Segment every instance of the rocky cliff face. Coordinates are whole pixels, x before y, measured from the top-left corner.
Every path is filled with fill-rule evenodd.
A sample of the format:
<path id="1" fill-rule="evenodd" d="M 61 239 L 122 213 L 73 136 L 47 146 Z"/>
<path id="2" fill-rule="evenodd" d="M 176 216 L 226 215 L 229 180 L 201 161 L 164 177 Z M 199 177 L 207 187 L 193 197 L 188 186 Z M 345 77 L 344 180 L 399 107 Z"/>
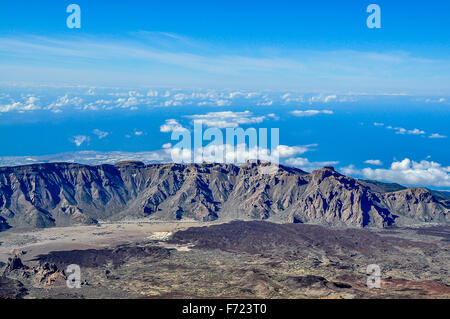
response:
<path id="1" fill-rule="evenodd" d="M 133 217 L 173 220 L 189 218 L 206 221 L 218 219 L 266 220 L 307 223 L 318 223 L 338 226 L 377 227 L 425 222 L 449 223 L 449 202 L 438 198 L 428 190 L 421 188 L 407 188 L 392 192 L 383 192 L 382 187 L 341 175 L 332 168 L 325 168 L 309 173 L 297 169 L 281 166 L 276 174 L 263 174 L 264 163 L 247 163 L 241 166 L 222 164 L 181 165 L 177 164 L 144 165 L 138 162 L 123 162 L 115 165 L 92 166 L 64 163 L 40 164 L 28 166 L 0 168 L 0 231 L 24 227 L 39 228 L 77 224 L 95 224 L 99 220 Z"/>

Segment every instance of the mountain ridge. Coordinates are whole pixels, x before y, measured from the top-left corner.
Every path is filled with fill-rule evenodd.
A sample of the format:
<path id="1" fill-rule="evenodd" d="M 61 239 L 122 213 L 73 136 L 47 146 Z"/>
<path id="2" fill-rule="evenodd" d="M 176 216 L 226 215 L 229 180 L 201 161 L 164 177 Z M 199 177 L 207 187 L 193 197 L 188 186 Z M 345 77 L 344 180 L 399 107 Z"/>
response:
<path id="1" fill-rule="evenodd" d="M 278 222 L 312 223 L 335 226 L 368 227 L 384 227 L 430 223 L 449 224 L 450 201 L 424 188 L 406 188 L 388 192 L 379 182 L 363 181 L 340 174 L 333 167 L 326 167 L 309 173 L 296 168 L 281 165 L 276 173 L 264 175 L 264 169 L 271 163 L 249 162 L 241 165 L 208 163 L 198 164 L 145 164 L 141 162 L 126 161 L 114 164 L 105 164 L 93 166 L 73 163 L 50 163 L 11 167 L 0 167 L 0 231 L 17 228 L 41 228 L 79 224 L 95 224 L 100 220 L 118 220 L 128 218 L 147 218 L 167 220 L 193 219 L 202 221 L 227 220 L 268 220 Z"/>

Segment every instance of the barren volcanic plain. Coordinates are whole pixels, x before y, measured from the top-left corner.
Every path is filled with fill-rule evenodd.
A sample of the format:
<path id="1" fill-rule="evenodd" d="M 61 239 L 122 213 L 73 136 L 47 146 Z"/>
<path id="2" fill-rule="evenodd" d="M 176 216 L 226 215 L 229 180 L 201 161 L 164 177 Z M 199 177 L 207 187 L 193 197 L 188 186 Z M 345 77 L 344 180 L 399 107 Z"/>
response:
<path id="1" fill-rule="evenodd" d="M 194 222 L 179 222 L 167 223 L 131 221 L 87 226 L 76 226 L 2 235 L 0 250 L 3 274 L 0 290 L 1 297 L 12 298 L 450 298 L 448 267 L 450 240 L 450 227 L 436 226 L 421 228 L 400 228 L 387 230 L 349 229 L 336 229 L 315 225 L 293 224 L 278 224 L 260 221 L 236 221 L 224 224 L 215 222 L 204 225 Z M 64 269 L 71 264 L 78 264 L 81 268 L 82 289 L 69 289 L 66 284 L 67 276 Z M 366 266 L 377 263 L 381 269 L 381 289 L 367 288 Z"/>
<path id="2" fill-rule="evenodd" d="M 240 166 L 212 165 L 169 165 L 147 166 L 137 163 L 123 163 L 119 165 L 91 167 L 65 164 L 54 164 L 2 169 L 0 173 L 1 212 L 4 228 L 0 236 L 0 298 L 298 298 L 449 298 L 450 227 L 448 223 L 448 196 L 428 190 L 352 179 L 327 168 L 309 173 L 283 166 L 274 176 L 259 174 L 260 163 Z M 67 267 L 74 264 L 81 268 L 81 288 L 69 289 Z M 378 288 L 368 287 L 368 265 L 379 265 L 382 285 Z"/>

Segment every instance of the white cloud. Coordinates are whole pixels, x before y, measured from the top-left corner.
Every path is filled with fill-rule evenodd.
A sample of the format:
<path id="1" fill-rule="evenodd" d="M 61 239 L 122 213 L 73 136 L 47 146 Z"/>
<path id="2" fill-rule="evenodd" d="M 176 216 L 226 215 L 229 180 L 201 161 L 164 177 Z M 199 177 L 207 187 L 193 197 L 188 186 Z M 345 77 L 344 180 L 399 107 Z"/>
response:
<path id="1" fill-rule="evenodd" d="M 280 158 L 285 158 L 290 157 L 301 154 L 311 151 L 311 148 L 317 146 L 317 144 L 310 144 L 312 145 L 296 146 L 278 145 L 276 149 L 274 151 L 276 155 Z"/>
<path id="2" fill-rule="evenodd" d="M 157 90 L 150 90 L 147 92 L 147 96 L 150 97 L 158 97 L 159 93 Z"/>
<path id="3" fill-rule="evenodd" d="M 383 165 L 382 161 L 378 160 L 366 160 L 364 163 L 372 165 L 380 166 Z"/>
<path id="4" fill-rule="evenodd" d="M 394 127 L 390 125 L 389 125 L 385 127 L 387 128 L 385 129 L 392 130 L 396 133 L 394 134 L 403 135 L 425 135 L 426 131 L 416 128 L 412 129 L 408 129 L 401 127 Z M 428 136 L 429 138 L 434 139 L 442 138 L 446 138 L 447 137 L 438 133 L 435 133 Z M 380 127 L 384 126 L 384 123 L 379 123 L 375 122 L 374 125 Z"/>
<path id="5" fill-rule="evenodd" d="M 252 112 L 248 111 L 240 112 L 225 111 L 223 112 L 211 112 L 206 114 L 187 116 L 195 121 L 199 121 L 205 125 L 209 127 L 224 128 L 235 128 L 241 125 L 251 124 L 255 124 L 263 122 L 267 118 L 264 116 L 254 116 Z"/>
<path id="6" fill-rule="evenodd" d="M 83 103 L 83 99 L 76 97 L 70 98 L 67 93 L 66 95 L 57 98 L 57 100 L 49 105 L 46 109 L 53 110 L 68 106 L 79 106 Z"/>
<path id="7" fill-rule="evenodd" d="M 21 112 L 22 113 L 28 111 L 32 111 L 41 109 L 40 105 L 38 105 L 38 103 L 40 99 L 39 98 L 32 95 L 29 95 L 25 97 L 22 97 L 22 101 L 13 101 L 9 104 L 4 105 L 0 105 L 0 113 L 5 113 L 13 111 Z"/>
<path id="8" fill-rule="evenodd" d="M 78 135 L 73 137 L 72 142 L 78 147 L 82 146 L 85 142 L 89 142 L 90 138 L 87 136 L 82 135 Z"/>
<path id="9" fill-rule="evenodd" d="M 339 96 L 335 94 L 328 95 L 322 94 L 318 94 L 320 95 L 315 95 L 308 98 L 308 100 L 309 104 L 318 103 L 318 102 L 322 103 L 337 102 L 341 103 L 344 102 L 352 102 L 355 100 L 354 96 L 348 95 L 341 95 Z"/>
<path id="10" fill-rule="evenodd" d="M 416 129 L 410 130 L 409 129 L 407 133 L 411 135 L 421 135 L 425 134 L 425 131 L 417 129 L 418 128 L 414 128 Z"/>
<path id="11" fill-rule="evenodd" d="M 237 97 L 241 97 L 244 96 L 244 93 L 239 91 L 235 91 L 233 92 L 232 92 L 228 94 L 228 98 L 229 98 L 233 99 Z"/>
<path id="12" fill-rule="evenodd" d="M 300 95 L 292 93 L 286 93 L 281 96 L 281 100 L 283 101 L 283 104 L 300 103 L 304 102 L 305 101 L 303 95 Z"/>
<path id="13" fill-rule="evenodd" d="M 220 106 L 230 106 L 232 103 L 232 101 L 224 99 L 215 99 L 217 100 L 213 100 L 198 102 L 197 105 L 200 106 L 215 106 L 213 105 Z"/>
<path id="14" fill-rule="evenodd" d="M 324 98 L 324 102 L 327 103 L 338 98 L 337 97 L 336 95 L 329 95 Z"/>
<path id="15" fill-rule="evenodd" d="M 296 158 L 291 158 L 287 159 L 284 163 L 288 165 L 294 166 L 309 172 L 315 170 L 328 166 L 333 166 L 339 164 L 339 162 L 337 161 L 310 162 L 307 158 L 303 158 L 300 157 Z"/>
<path id="16" fill-rule="evenodd" d="M 169 119 L 164 122 L 166 123 L 160 126 L 160 131 L 164 133 L 175 132 L 180 132 L 188 130 L 182 126 L 177 120 L 173 119 Z"/>
<path id="17" fill-rule="evenodd" d="M 180 101 L 178 101 L 170 99 L 164 102 L 164 106 L 168 107 L 173 106 L 180 106 L 184 104 Z M 189 104 L 187 103 L 185 102 L 185 104 Z"/>
<path id="18" fill-rule="evenodd" d="M 282 95 L 281 98 L 285 100 L 289 98 L 291 95 L 290 93 L 286 93 Z"/>
<path id="19" fill-rule="evenodd" d="M 442 139 L 447 137 L 438 133 L 434 133 L 430 135 L 429 138 L 434 139 Z"/>
<path id="20" fill-rule="evenodd" d="M 100 139 L 106 138 L 109 134 L 109 132 L 102 131 L 98 129 L 94 129 L 93 131 L 93 135 L 94 134 Z"/>
<path id="21" fill-rule="evenodd" d="M 274 103 L 274 101 L 270 99 L 266 99 L 268 98 L 264 99 L 261 101 L 259 101 L 255 104 L 258 106 L 272 106 Z"/>
<path id="22" fill-rule="evenodd" d="M 346 175 L 353 176 L 361 176 L 362 174 L 361 170 L 357 169 L 352 163 L 351 165 L 349 165 L 340 169 L 341 172 Z"/>
<path id="23" fill-rule="evenodd" d="M 412 129 L 406 129 L 402 127 L 397 127 L 387 126 L 386 128 L 389 130 L 394 130 L 395 132 L 395 134 L 404 135 L 422 135 L 426 134 L 426 132 L 422 130 L 416 128 Z"/>
<path id="24" fill-rule="evenodd" d="M 342 171 L 344 174 L 360 176 L 369 179 L 394 182 L 407 185 L 429 186 L 440 187 L 450 187 L 450 166 L 445 167 L 436 162 L 424 160 L 417 162 L 406 158 L 401 161 L 394 161 L 391 165 L 389 169 L 374 169 L 370 168 L 356 169 L 353 165 L 343 168 Z"/>
<path id="25" fill-rule="evenodd" d="M 329 110 L 295 110 L 290 113 L 293 115 L 299 117 L 308 117 L 317 115 L 322 114 L 333 114 L 333 111 Z"/>
<path id="26" fill-rule="evenodd" d="M 137 97 L 134 96 L 130 96 L 128 99 L 124 98 L 119 98 L 117 101 L 117 103 L 118 107 L 123 108 L 129 108 L 133 110 L 137 109 L 137 105 L 141 102 L 140 101 Z"/>

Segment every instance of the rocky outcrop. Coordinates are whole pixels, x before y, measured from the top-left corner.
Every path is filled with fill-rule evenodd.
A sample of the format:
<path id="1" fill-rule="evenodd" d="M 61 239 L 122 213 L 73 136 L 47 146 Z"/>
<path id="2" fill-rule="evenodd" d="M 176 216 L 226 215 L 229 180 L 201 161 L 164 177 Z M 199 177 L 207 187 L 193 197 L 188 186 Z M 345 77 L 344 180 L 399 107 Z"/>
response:
<path id="1" fill-rule="evenodd" d="M 16 282 L 20 285 L 22 284 L 19 280 L 33 280 L 43 287 L 66 286 L 66 282 L 67 278 L 64 270 L 59 269 L 55 264 L 46 262 L 40 263 L 30 266 L 25 265 L 22 261 L 18 254 L 13 257 L 10 257 L 3 273 L 1 278 L 8 278 Z M 2 293 L 0 288 L 0 298 L 6 294 Z"/>
<path id="2" fill-rule="evenodd" d="M 385 227 L 397 224 L 410 224 L 426 222 L 449 223 L 449 203 L 426 189 L 420 188 L 385 187 L 379 183 L 354 179 L 340 174 L 330 167 L 308 173 L 298 169 L 282 166 L 273 174 L 265 174 L 269 163 L 249 162 L 240 166 L 224 164 L 194 164 L 190 165 L 170 164 L 145 165 L 139 162 L 122 162 L 115 165 L 105 165 L 93 166 L 65 163 L 40 164 L 27 166 L 0 168 L 0 231 L 15 228 L 40 228 L 78 224 L 95 224 L 99 220 L 110 220 L 126 218 L 151 218 L 169 220 L 177 220 L 189 218 L 202 221 L 239 219 L 244 220 L 263 220 L 363 227 L 370 226 Z M 395 189 L 389 192 L 384 189 Z"/>
<path id="3" fill-rule="evenodd" d="M 26 267 L 22 262 L 22 261 L 19 256 L 16 256 L 8 258 L 8 262 L 4 272 L 7 273 L 12 272 L 18 270 L 22 270 L 27 269 L 27 265 Z"/>
<path id="4" fill-rule="evenodd" d="M 388 209 L 394 211 L 401 216 L 405 220 L 427 222 L 432 222 L 445 223 L 449 221 L 449 205 L 448 201 L 438 200 L 429 190 L 421 188 L 410 188 L 403 190 L 385 194 L 384 196 Z"/>
<path id="5" fill-rule="evenodd" d="M 338 173 L 331 168 L 324 168 L 324 169 L 313 171 L 310 176 L 310 181 L 299 203 L 298 212 L 294 215 L 299 221 L 308 222 L 318 222 L 336 225 L 380 226 L 384 227 L 393 225 L 397 216 L 386 208 L 381 195 L 373 192 L 359 183 L 355 179 L 344 176 Z"/>
<path id="6" fill-rule="evenodd" d="M 66 286 L 67 277 L 64 271 L 59 269 L 55 264 L 44 263 L 33 269 L 35 274 L 39 278 L 39 282 L 45 287 L 56 286 Z"/>

